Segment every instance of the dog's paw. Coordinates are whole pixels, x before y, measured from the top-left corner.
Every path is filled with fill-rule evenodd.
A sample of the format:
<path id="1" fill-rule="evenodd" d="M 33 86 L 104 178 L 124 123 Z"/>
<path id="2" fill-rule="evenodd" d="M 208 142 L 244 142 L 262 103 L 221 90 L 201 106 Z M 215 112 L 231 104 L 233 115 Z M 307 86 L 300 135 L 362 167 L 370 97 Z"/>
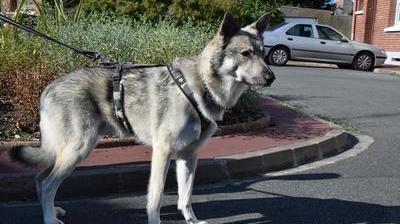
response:
<path id="1" fill-rule="evenodd" d="M 55 212 L 57 217 L 64 217 L 66 215 L 66 211 L 60 207 L 55 207 Z"/>
<path id="2" fill-rule="evenodd" d="M 195 221 L 191 220 L 186 222 L 188 223 L 186 224 L 209 224 L 205 221 L 201 221 L 197 220 Z"/>
<path id="3" fill-rule="evenodd" d="M 195 224 L 209 224 L 205 221 L 199 221 Z"/>
<path id="4" fill-rule="evenodd" d="M 48 220 L 43 223 L 47 224 L 64 224 L 64 222 L 62 222 L 62 221 L 58 219 L 53 219 L 55 220 L 48 221 Z"/>

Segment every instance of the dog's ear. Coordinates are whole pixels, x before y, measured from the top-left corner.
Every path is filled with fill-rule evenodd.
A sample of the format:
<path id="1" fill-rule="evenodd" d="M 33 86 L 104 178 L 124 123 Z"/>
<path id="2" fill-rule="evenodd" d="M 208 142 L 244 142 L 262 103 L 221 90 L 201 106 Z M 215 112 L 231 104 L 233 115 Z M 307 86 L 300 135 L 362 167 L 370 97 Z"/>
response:
<path id="1" fill-rule="evenodd" d="M 230 38 L 236 34 L 241 28 L 234 20 L 233 16 L 229 13 L 225 13 L 224 17 L 219 29 L 218 34 L 218 35 L 223 37 L 224 41 L 228 40 Z"/>
<path id="2" fill-rule="evenodd" d="M 257 30 L 259 34 L 263 33 L 265 30 L 269 22 L 271 17 L 269 13 L 267 13 L 262 16 L 255 22 L 250 25 L 250 28 Z"/>

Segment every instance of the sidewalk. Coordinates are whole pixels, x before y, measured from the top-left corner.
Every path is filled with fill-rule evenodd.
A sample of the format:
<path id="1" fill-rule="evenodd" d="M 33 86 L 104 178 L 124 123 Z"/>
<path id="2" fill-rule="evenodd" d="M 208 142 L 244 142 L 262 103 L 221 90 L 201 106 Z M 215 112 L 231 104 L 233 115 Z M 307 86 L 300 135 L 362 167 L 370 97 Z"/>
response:
<path id="1" fill-rule="evenodd" d="M 320 68 L 327 68 L 338 69 L 337 65 L 333 64 L 320 63 L 314 62 L 310 62 L 294 61 L 290 61 L 286 64 L 289 66 L 311 67 Z M 390 65 L 384 65 L 381 67 L 375 68 L 373 72 L 377 73 L 394 74 L 400 75 L 400 66 Z"/>
<path id="2" fill-rule="evenodd" d="M 384 65 L 383 67 L 377 68 L 373 71 L 376 72 L 382 73 L 393 74 L 400 75 L 400 66 L 390 65 Z"/>
<path id="3" fill-rule="evenodd" d="M 293 167 L 337 154 L 346 149 L 353 142 L 348 134 L 329 123 L 307 116 L 300 112 L 283 106 L 274 100 L 267 98 L 263 102 L 266 111 L 271 114 L 273 126 L 267 125 L 256 130 L 211 138 L 207 144 L 200 150 L 200 159 L 195 181 L 200 184 L 217 182 L 226 179 Z M 151 148 L 143 145 L 130 146 L 103 148 L 99 148 L 93 151 L 88 158 L 80 164 L 76 171 L 64 182 L 59 191 L 59 196 L 63 198 L 68 197 L 77 197 L 96 196 L 114 193 L 120 193 L 146 190 L 150 168 Z M 34 170 L 19 165 L 10 161 L 6 152 L 0 155 L 0 201 L 35 199 Z M 175 186 L 174 173 L 174 164 L 172 162 L 167 182 L 167 187 Z"/>

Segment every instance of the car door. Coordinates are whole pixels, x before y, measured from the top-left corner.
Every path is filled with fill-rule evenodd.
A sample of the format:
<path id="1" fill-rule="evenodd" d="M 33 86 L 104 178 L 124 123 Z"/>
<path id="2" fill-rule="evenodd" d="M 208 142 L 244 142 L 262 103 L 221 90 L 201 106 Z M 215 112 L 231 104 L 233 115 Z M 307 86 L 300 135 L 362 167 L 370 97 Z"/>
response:
<path id="1" fill-rule="evenodd" d="M 285 34 L 285 43 L 291 50 L 291 58 L 296 59 L 300 59 L 311 58 L 313 53 L 309 50 L 315 49 L 317 42 L 314 31 L 312 25 L 308 24 L 296 24 L 287 30 Z"/>
<path id="2" fill-rule="evenodd" d="M 318 36 L 318 47 L 317 49 L 320 53 L 317 54 L 319 58 L 328 61 L 344 63 L 352 63 L 353 58 L 356 52 L 354 48 L 344 36 L 335 30 L 328 26 L 316 25 L 316 28 Z"/>

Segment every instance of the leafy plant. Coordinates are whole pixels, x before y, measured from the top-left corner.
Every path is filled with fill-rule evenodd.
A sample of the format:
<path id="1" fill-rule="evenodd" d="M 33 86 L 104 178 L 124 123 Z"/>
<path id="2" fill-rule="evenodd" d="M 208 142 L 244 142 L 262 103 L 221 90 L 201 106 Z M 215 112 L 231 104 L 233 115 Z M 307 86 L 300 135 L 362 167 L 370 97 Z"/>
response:
<path id="1" fill-rule="evenodd" d="M 65 14 L 63 2 L 62 0 L 54 0 L 55 12 L 55 20 L 58 28 L 59 27 L 63 24 L 61 23 L 63 23 L 67 21 L 67 15 Z"/>
<path id="2" fill-rule="evenodd" d="M 342 127 L 343 127 L 343 129 L 349 132 L 356 133 L 361 133 L 360 128 L 356 125 L 350 122 L 344 121 L 339 120 L 328 115 L 329 114 L 320 113 L 318 114 L 315 115 L 315 116 L 323 120 L 325 120 L 329 122 L 333 123 Z"/>
<path id="3" fill-rule="evenodd" d="M 16 10 L 14 14 L 14 20 L 16 20 L 18 22 L 22 22 L 24 18 L 24 17 L 23 13 L 25 6 L 26 8 L 27 0 L 21 0 L 21 1 Z"/>
<path id="4" fill-rule="evenodd" d="M 74 17 L 73 20 L 74 24 L 75 22 L 76 24 L 81 17 L 82 13 L 83 0 L 80 0 L 78 5 L 75 11 Z"/>

